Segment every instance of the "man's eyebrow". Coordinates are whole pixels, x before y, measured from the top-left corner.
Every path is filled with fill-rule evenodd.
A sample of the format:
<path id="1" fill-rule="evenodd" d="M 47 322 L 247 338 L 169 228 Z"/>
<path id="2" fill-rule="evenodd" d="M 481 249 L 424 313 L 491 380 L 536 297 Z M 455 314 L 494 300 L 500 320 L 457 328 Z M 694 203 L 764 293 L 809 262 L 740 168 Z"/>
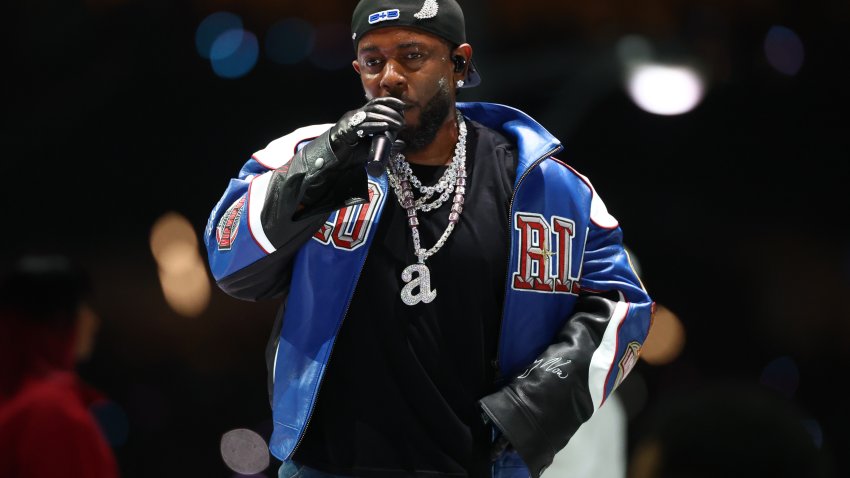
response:
<path id="1" fill-rule="evenodd" d="M 422 47 L 425 45 L 420 42 L 413 41 L 411 42 L 401 43 L 396 46 L 396 49 L 406 49 Z M 377 46 L 368 44 L 358 49 L 359 54 L 365 53 L 369 53 L 379 51 L 379 49 Z"/>

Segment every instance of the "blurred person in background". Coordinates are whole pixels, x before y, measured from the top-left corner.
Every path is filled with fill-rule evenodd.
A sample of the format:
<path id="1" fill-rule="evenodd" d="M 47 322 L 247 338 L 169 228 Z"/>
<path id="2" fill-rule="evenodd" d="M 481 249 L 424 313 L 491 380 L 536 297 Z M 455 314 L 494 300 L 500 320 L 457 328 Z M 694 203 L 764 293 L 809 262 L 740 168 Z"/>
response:
<path id="1" fill-rule="evenodd" d="M 539 477 L 577 430 L 604 402 L 632 369 L 649 328 L 652 304 L 622 246 L 622 231 L 587 179 L 553 156 L 563 149 L 560 142 L 530 117 L 514 108 L 488 103 L 456 103 L 458 90 L 481 82 L 466 39 L 464 14 L 454 0 L 361 0 L 352 15 L 353 66 L 364 88 L 367 104 L 343 114 L 336 123 L 302 127 L 255 154 L 232 181 L 210 216 L 205 235 L 211 270 L 219 286 L 234 297 L 250 300 L 277 298 L 285 300 L 268 352 L 274 430 L 269 448 L 282 462 L 279 478 L 343 476 Z M 317 96 L 315 108 L 331 111 L 336 107 Z"/>
<path id="2" fill-rule="evenodd" d="M 672 390 L 656 402 L 649 414 L 629 461 L 628 478 L 745 478 L 760 477 L 783 478 L 830 478 L 834 476 L 833 465 L 829 456 L 817 447 L 815 438 L 805 424 L 805 415 L 791 402 L 770 390 L 754 384 L 731 382 L 710 382 L 682 390 Z"/>
<path id="3" fill-rule="evenodd" d="M 82 381 L 75 371 L 75 365 L 89 357 L 93 349 L 100 319 L 90 305 L 91 281 L 86 271 L 63 256 L 27 256 L 20 259 L 3 274 L 0 284 L 0 476 L 12 478 L 117 478 L 119 474 L 115 458 L 89 407 L 106 399 Z"/>

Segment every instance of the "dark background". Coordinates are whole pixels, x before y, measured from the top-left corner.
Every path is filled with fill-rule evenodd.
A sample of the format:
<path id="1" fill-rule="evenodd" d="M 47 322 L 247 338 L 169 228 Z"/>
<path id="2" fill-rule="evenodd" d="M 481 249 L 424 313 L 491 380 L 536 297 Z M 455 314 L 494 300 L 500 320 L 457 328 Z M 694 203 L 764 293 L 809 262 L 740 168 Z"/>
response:
<path id="1" fill-rule="evenodd" d="M 569 2 L 464 1 L 470 38 L 485 83 L 460 98 L 510 104 L 535 117 L 567 145 L 560 157 L 589 177 L 624 229 L 626 242 L 640 261 L 644 280 L 653 298 L 677 314 L 687 330 L 687 346 L 675 362 L 663 366 L 639 363 L 634 384 L 623 393 L 630 412 L 630 441 L 639 439 L 646 409 L 668 391 L 724 378 L 759 383 L 781 363 L 793 383 L 782 392 L 808 417 L 818 443 L 841 475 L 850 471 L 844 459 L 850 448 L 845 394 L 839 392 L 850 356 L 850 241 L 848 225 L 850 42 L 850 3 L 845 1 L 673 0 Z M 250 154 L 300 125 L 330 122 L 364 102 L 358 81 L 347 63 L 353 57 L 346 27 L 355 1 L 13 0 L 3 17 L 2 184 L 6 239 L 1 255 L 4 265 L 26 252 L 62 252 L 87 264 L 96 280 L 97 308 L 104 321 L 95 355 L 80 369 L 84 377 L 110 395 L 117 405 L 115 449 L 124 477 L 232 476 L 218 452 L 221 435 L 234 428 L 251 428 L 267 436 L 270 429 L 263 350 L 278 303 L 242 303 L 214 289 L 210 304 L 201 316 L 187 319 L 172 311 L 163 297 L 148 240 L 153 222 L 170 210 L 184 215 L 201 235 L 210 210 Z M 640 110 L 624 91 L 616 46 L 624 35 L 643 35 L 661 55 L 698 61 L 708 80 L 706 96 L 696 109 L 681 116 L 658 116 Z M 219 78 L 195 48 L 195 29 L 208 14 L 224 10 L 237 14 L 259 39 L 260 55 L 255 68 L 239 79 Z M 288 17 L 302 17 L 320 31 L 314 55 L 290 66 L 272 62 L 264 55 L 264 35 L 275 22 Z M 765 59 L 765 35 L 776 24 L 794 30 L 805 45 L 805 63 L 796 75 L 781 74 Z"/>

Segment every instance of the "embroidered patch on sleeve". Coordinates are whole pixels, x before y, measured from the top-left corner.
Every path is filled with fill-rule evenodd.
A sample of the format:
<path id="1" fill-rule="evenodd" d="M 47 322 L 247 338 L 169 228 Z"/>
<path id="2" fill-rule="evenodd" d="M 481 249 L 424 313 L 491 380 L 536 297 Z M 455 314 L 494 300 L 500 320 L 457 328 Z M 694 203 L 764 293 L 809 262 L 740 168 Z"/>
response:
<path id="1" fill-rule="evenodd" d="M 338 250 L 352 251 L 357 249 L 365 244 L 377 214 L 383 205 L 384 195 L 378 183 L 369 179 L 368 185 L 369 199 L 368 203 L 350 206 L 337 211 L 335 218 L 332 214 L 329 222 L 324 224 L 319 231 L 314 234 L 313 239 L 325 245 L 331 245 Z"/>
<path id="2" fill-rule="evenodd" d="M 615 381 L 615 388 L 619 386 L 635 365 L 637 363 L 640 352 L 641 344 L 636 341 L 631 341 L 628 345 L 618 365 L 618 374 Z"/>
<path id="3" fill-rule="evenodd" d="M 242 196 L 227 209 L 220 220 L 216 230 L 216 239 L 219 251 L 230 251 L 239 229 L 240 221 L 243 212 L 243 207 L 246 200 L 245 196 Z"/>

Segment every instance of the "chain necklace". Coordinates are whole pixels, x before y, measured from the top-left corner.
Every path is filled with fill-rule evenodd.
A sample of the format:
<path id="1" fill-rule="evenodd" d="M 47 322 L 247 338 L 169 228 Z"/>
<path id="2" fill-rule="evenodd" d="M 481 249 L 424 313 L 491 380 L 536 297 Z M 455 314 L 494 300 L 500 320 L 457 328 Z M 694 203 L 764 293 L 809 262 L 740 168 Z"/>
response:
<path id="1" fill-rule="evenodd" d="M 425 212 L 439 208 L 451 195 L 454 190 L 458 176 L 459 163 L 454 161 L 444 172 L 443 176 L 440 179 L 434 186 L 423 186 L 418 178 L 412 171 L 410 164 L 406 161 L 403 155 L 397 155 L 393 160 L 398 179 L 395 175 L 390 177 L 390 181 L 394 188 L 398 188 L 397 180 L 407 180 L 420 191 L 420 198 L 415 200 L 414 205 L 417 210 Z M 463 146 L 459 140 L 457 145 L 455 154 L 457 155 L 457 148 L 465 147 L 465 141 Z M 431 203 L 427 202 L 437 193 L 441 194 Z"/>
<path id="2" fill-rule="evenodd" d="M 402 272 L 402 279 L 406 284 L 401 293 L 401 300 L 410 307 L 419 303 L 431 303 L 436 297 L 438 291 L 430 289 L 430 271 L 424 262 L 438 252 L 445 244 L 459 220 L 463 208 L 466 185 L 466 143 L 467 129 L 461 113 L 457 112 L 457 119 L 459 134 L 452 162 L 437 185 L 431 187 L 423 186 L 413 173 L 403 155 L 399 153 L 395 155 L 388 168 L 388 176 L 400 204 L 406 211 L 413 241 L 414 252 L 418 259 L 418 263 L 409 266 Z M 453 190 L 455 194 L 452 205 L 447 228 L 433 247 L 427 250 L 421 246 L 417 210 L 428 211 L 438 208 L 446 201 Z M 415 201 L 411 183 L 418 188 L 423 195 L 421 199 Z M 432 203 L 426 202 L 438 192 L 442 194 Z M 418 287 L 418 294 L 413 293 Z"/>

